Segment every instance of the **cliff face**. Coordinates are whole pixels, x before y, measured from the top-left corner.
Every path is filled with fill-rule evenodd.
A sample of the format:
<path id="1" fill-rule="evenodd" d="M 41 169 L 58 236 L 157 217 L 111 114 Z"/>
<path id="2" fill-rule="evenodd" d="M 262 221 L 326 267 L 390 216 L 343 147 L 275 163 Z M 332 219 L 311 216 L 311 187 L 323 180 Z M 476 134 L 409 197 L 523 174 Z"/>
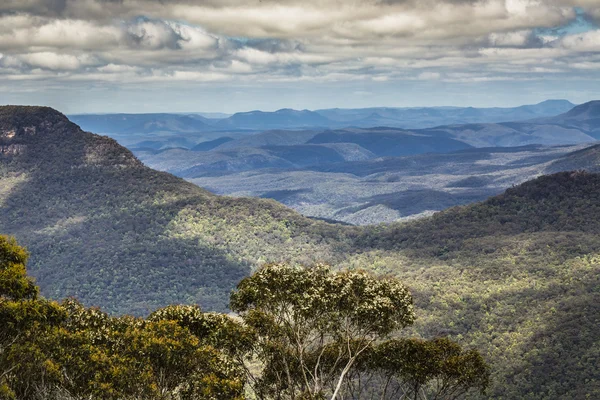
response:
<path id="1" fill-rule="evenodd" d="M 55 110 L 48 107 L 24 106 L 4 106 L 0 108 L 0 142 L 7 143 L 23 143 L 38 140 L 47 137 L 57 137 L 75 133 L 80 130 L 78 126 L 70 122 L 66 116 Z"/>
<path id="2" fill-rule="evenodd" d="M 42 167 L 46 163 L 68 167 L 97 166 L 102 165 L 108 167 L 139 167 L 143 166 L 129 151 L 121 146 L 113 139 L 84 132 L 75 124 L 69 121 L 67 117 L 59 112 L 47 107 L 17 106 L 5 106 L 0 108 L 0 153 L 4 156 L 12 156 L 11 161 L 25 168 L 34 167 Z"/>

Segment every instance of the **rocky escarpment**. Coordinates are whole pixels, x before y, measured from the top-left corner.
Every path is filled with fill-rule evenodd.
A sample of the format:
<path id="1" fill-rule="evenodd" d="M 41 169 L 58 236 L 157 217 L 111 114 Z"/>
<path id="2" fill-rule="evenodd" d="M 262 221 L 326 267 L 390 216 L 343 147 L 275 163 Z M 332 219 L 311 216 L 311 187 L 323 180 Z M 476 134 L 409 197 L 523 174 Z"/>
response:
<path id="1" fill-rule="evenodd" d="M 82 131 L 79 126 L 69 121 L 65 115 L 49 107 L 25 106 L 1 106 L 0 111 L 0 157 L 10 157 L 12 162 L 16 163 L 25 164 L 30 167 L 41 166 L 47 161 L 58 167 L 63 166 L 67 168 L 103 165 L 109 167 L 121 168 L 126 167 L 142 167 L 141 162 L 128 150 L 122 147 L 113 139 Z M 57 154 L 63 155 L 57 158 Z"/>

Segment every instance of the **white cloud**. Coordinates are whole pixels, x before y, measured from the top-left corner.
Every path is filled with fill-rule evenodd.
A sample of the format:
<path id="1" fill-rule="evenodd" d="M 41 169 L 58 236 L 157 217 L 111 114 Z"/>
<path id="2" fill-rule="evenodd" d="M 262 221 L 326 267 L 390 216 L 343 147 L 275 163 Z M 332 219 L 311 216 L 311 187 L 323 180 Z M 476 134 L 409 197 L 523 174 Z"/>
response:
<path id="1" fill-rule="evenodd" d="M 490 43 L 492 46 L 505 47 L 519 47 L 527 45 L 530 40 L 532 36 L 532 31 L 524 30 L 525 31 L 520 31 L 497 33 L 491 33 L 489 36 Z"/>
<path id="2" fill-rule="evenodd" d="M 561 37 L 547 29 L 542 36 L 537 28 L 556 28 L 573 20 L 576 15 L 573 6 L 581 6 L 591 16 L 600 17 L 600 7 L 597 0 L 410 0 L 397 1 L 367 0 L 172 0 L 168 2 L 155 0 L 0 0 L 0 73 L 4 79 L 38 79 L 41 75 L 50 81 L 114 82 L 123 86 L 130 83 L 167 81 L 184 82 L 329 82 L 358 81 L 381 82 L 401 80 L 484 81 L 528 79 L 533 75 L 544 75 L 545 79 L 563 79 L 565 74 L 585 71 L 591 74 L 600 61 L 594 58 L 600 51 L 600 29 Z"/>
<path id="3" fill-rule="evenodd" d="M 599 30 L 591 31 L 579 34 L 570 35 L 565 37 L 559 41 L 560 46 L 567 49 L 579 52 L 600 52 L 600 28 Z"/>
<path id="4" fill-rule="evenodd" d="M 54 70 L 70 70 L 74 71 L 86 66 L 97 64 L 97 61 L 92 56 L 86 55 L 75 56 L 67 54 L 59 54 L 51 52 L 39 52 L 37 53 L 32 53 L 21 55 L 17 58 L 23 62 L 34 68 L 38 68 Z"/>
<path id="5" fill-rule="evenodd" d="M 428 71 L 420 73 L 417 77 L 417 79 L 422 80 L 439 80 L 441 76 L 441 74 L 437 72 L 426 72 Z"/>

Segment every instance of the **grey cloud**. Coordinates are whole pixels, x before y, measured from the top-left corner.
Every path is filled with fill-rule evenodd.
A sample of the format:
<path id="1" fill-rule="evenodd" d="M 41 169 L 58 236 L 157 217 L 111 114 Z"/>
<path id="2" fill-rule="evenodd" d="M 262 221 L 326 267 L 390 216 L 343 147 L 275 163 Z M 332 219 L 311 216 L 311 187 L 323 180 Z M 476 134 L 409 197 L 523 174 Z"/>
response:
<path id="1" fill-rule="evenodd" d="M 265 82 L 371 80 L 515 80 L 541 76 L 560 79 L 571 70 L 592 71 L 600 62 L 596 57 L 598 38 L 592 34 L 561 38 L 543 37 L 535 33 L 538 27 L 556 27 L 575 18 L 572 5 L 584 6 L 589 16 L 598 16 L 592 0 L 551 0 L 540 3 L 533 0 L 484 0 L 415 0 L 395 1 L 325 0 L 249 1 L 217 0 L 196 1 L 122 0 L 4 0 L 0 6 L 4 16 L 0 23 L 0 74 L 20 79 L 44 77 L 48 79 L 126 84 L 178 81 L 203 82 Z"/>
<path id="2" fill-rule="evenodd" d="M 140 18 L 135 23 L 128 25 L 126 32 L 126 41 L 133 47 L 144 47 L 158 49 L 162 48 L 177 49 L 181 49 L 181 42 L 185 39 L 166 23 L 162 21 L 155 21 L 145 18 Z"/>
<path id="3" fill-rule="evenodd" d="M 300 51 L 304 51 L 305 47 L 298 41 L 282 39 L 249 39 L 242 42 L 237 41 L 241 47 L 249 47 L 264 51 L 271 53 L 288 52 Z"/>
<path id="4" fill-rule="evenodd" d="M 591 9 L 584 13 L 583 18 L 587 21 L 597 26 L 598 27 L 600 27 L 600 7 L 592 9 Z"/>
<path id="5" fill-rule="evenodd" d="M 525 48 L 542 48 L 548 44 L 533 31 L 512 31 L 514 32 L 493 33 L 488 36 L 485 42 L 485 47 L 497 47 L 504 48 L 502 47 Z"/>
<path id="6" fill-rule="evenodd" d="M 36 15 L 49 16 L 58 16 L 64 13 L 67 8 L 68 0 L 4 0 L 2 4 L 0 4 L 0 14 L 9 13 L 25 12 Z"/>

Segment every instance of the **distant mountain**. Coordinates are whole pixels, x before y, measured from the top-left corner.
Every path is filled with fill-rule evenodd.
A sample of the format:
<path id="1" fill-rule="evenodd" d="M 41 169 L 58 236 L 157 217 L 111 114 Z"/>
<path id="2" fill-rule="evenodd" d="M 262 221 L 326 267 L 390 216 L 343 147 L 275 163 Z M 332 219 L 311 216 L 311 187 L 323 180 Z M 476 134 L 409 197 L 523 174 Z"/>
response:
<path id="1" fill-rule="evenodd" d="M 600 101 L 593 101 L 575 107 L 567 112 L 553 117 L 532 119 L 528 121 L 518 122 L 507 122 L 492 124 L 474 124 L 445 126 L 419 131 L 425 134 L 436 135 L 446 135 L 478 147 L 495 146 L 520 146 L 530 144 L 554 145 L 584 143 L 600 140 Z"/>
<path id="2" fill-rule="evenodd" d="M 600 118 L 600 101 L 590 101 L 574 108 L 561 116 L 555 117 L 556 120 L 576 121 L 587 120 L 595 120 Z"/>
<path id="3" fill-rule="evenodd" d="M 268 168 L 283 169 L 294 168 L 294 164 L 264 149 L 258 148 L 241 148 L 218 152 L 201 152 L 184 149 L 169 149 L 158 153 L 139 150 L 134 153 L 145 163 L 157 169 L 175 174 L 182 177 L 191 177 L 202 176 L 208 173 L 216 173 L 220 174 L 232 172 L 247 171 Z"/>
<path id="4" fill-rule="evenodd" d="M 538 104 L 509 108 L 439 107 L 401 108 L 382 107 L 358 109 L 328 109 L 312 111 L 306 110 L 283 109 L 272 112 L 258 111 L 242 112 L 231 115 L 218 113 L 158 114 L 95 114 L 73 115 L 69 117 L 85 130 L 112 135 L 152 134 L 157 133 L 189 133 L 245 130 L 260 131 L 278 129 L 332 129 L 352 127 L 368 128 L 382 126 L 409 129 L 419 129 L 445 125 L 479 123 L 490 123 L 526 120 L 554 116 L 568 111 L 575 106 L 566 100 L 549 100 Z"/>
<path id="5" fill-rule="evenodd" d="M 485 123 L 440 126 L 433 128 L 408 130 L 388 127 L 300 130 L 272 130 L 228 140 L 204 153 L 197 154 L 175 149 L 160 152 L 150 149 L 133 149 L 142 161 L 151 167 L 177 174 L 219 194 L 273 198 L 309 216 L 359 224 L 386 222 L 427 215 L 447 207 L 484 199 L 509 187 L 545 173 L 590 167 L 591 161 L 575 160 L 559 162 L 560 157 L 595 143 L 596 139 L 588 128 L 594 126 L 597 113 L 594 101 L 576 107 L 567 113 L 553 117 L 517 122 Z M 530 106 L 529 114 L 536 114 L 536 108 L 548 109 L 565 106 L 563 101 Z M 474 115 L 482 113 L 481 109 L 462 108 L 460 113 Z M 459 109 L 434 110 L 438 113 Z"/>
<path id="6" fill-rule="evenodd" d="M 292 146 L 275 145 L 258 147 L 243 147 L 206 152 L 183 149 L 169 149 L 161 151 L 154 151 L 142 149 L 135 150 L 135 154 L 145 163 L 163 171 L 169 172 L 185 178 L 193 178 L 201 176 L 253 170 L 264 169 L 295 169 L 314 165 L 363 160 L 374 158 L 374 154 L 359 146 L 351 143 L 340 143 L 330 144 L 304 144 Z"/>
<path id="7" fill-rule="evenodd" d="M 538 123 L 546 123 L 559 125 L 580 130 L 597 140 L 600 140 L 600 101 L 593 101 L 578 106 L 566 113 L 550 118 L 539 120 Z"/>
<path id="8" fill-rule="evenodd" d="M 299 132 L 280 130 L 248 136 L 239 140 L 226 143 L 217 149 L 240 147 L 258 147 L 268 145 L 292 145 L 308 143 L 345 142 L 355 143 L 378 155 L 406 155 L 427 152 L 446 152 L 456 150 L 465 144 L 476 147 L 489 147 L 494 146 L 511 147 L 535 144 L 548 145 L 561 145 L 593 142 L 600 137 L 600 101 L 587 103 L 576 107 L 566 113 L 548 118 L 536 118 L 521 122 L 477 123 L 438 126 L 433 128 L 405 130 L 391 127 L 330 129 L 308 130 Z M 412 112 L 419 112 L 422 118 L 424 113 L 442 114 L 447 112 L 460 113 L 464 115 L 485 115 L 493 110 L 501 110 L 508 116 L 506 109 L 444 108 L 442 109 L 408 109 Z M 570 105 L 565 101 L 547 101 L 537 105 L 517 107 L 522 116 L 531 116 L 550 110 L 555 111 Z M 382 114 L 371 113 L 367 118 L 372 119 L 402 111 L 394 109 L 381 109 Z M 353 115 L 357 110 L 341 110 L 343 116 Z M 379 142 L 380 151 L 371 147 Z"/>
<path id="9" fill-rule="evenodd" d="M 526 120 L 538 117 L 548 117 L 563 113 L 571 109 L 575 105 L 566 100 L 548 100 L 541 103 L 510 108 L 439 107 L 403 108 L 392 108 L 388 107 L 357 109 L 329 109 L 317 110 L 315 111 L 340 125 L 362 127 L 386 126 L 410 129 L 422 129 L 441 125 L 485 123 Z"/>
<path id="10" fill-rule="evenodd" d="M 238 148 L 272 146 L 286 146 L 304 144 L 306 143 L 320 131 L 312 130 L 302 130 L 298 131 L 280 130 L 270 130 L 268 131 L 259 133 L 252 135 L 248 135 L 242 138 L 223 144 L 214 149 L 219 150 L 229 150 Z"/>
<path id="11" fill-rule="evenodd" d="M 211 119 L 224 119 L 230 117 L 232 114 L 216 112 L 198 112 L 200 113 L 195 113 L 196 115 L 200 115 L 206 118 Z"/>
<path id="12" fill-rule="evenodd" d="M 469 144 L 476 147 L 490 147 L 494 146 L 505 147 L 511 147 L 535 144 L 548 145 L 563 145 L 594 142 L 596 139 L 587 132 L 578 128 L 548 121 L 538 121 L 534 122 L 512 122 L 489 124 L 476 124 L 441 126 L 436 128 L 416 131 L 422 134 L 440 137 L 449 137 Z"/>
<path id="13" fill-rule="evenodd" d="M 369 129 L 343 129 L 318 131 L 314 130 L 306 131 L 269 131 L 228 142 L 214 149 L 218 151 L 247 147 L 285 146 L 316 144 L 353 143 L 378 156 L 402 155 L 417 154 L 427 152 L 448 152 L 472 147 L 467 144 L 454 139 L 436 136 L 432 136 L 393 128 L 373 128 Z"/>
<path id="14" fill-rule="evenodd" d="M 453 139 L 441 137 L 433 137 L 396 129 L 390 129 L 372 128 L 361 130 L 330 130 L 319 133 L 310 139 L 307 143 L 312 144 L 335 143 L 353 143 L 360 146 L 378 156 L 401 156 L 425 153 L 450 152 L 470 148 L 471 146 L 463 142 Z"/>
<path id="15" fill-rule="evenodd" d="M 198 115 L 161 114 L 94 114 L 72 115 L 69 118 L 75 123 L 79 125 L 85 130 L 94 132 L 118 134 L 152 133 L 159 132 L 195 132 L 213 129 L 208 119 Z"/>
<path id="16" fill-rule="evenodd" d="M 199 143 L 190 149 L 193 151 L 209 151 L 225 143 L 236 140 L 230 137 L 225 136 L 216 139 Z"/>
<path id="17" fill-rule="evenodd" d="M 216 125 L 218 128 L 227 129 L 233 128 L 244 129 L 254 129 L 258 130 L 275 129 L 317 127 L 328 127 L 332 122 L 327 118 L 315 112 L 304 110 L 283 109 L 273 112 L 254 111 L 248 112 L 237 113 L 228 118 L 219 121 Z"/>
<path id="18" fill-rule="evenodd" d="M 547 100 L 537 104 L 531 105 L 525 105 L 513 108 L 518 116 L 520 112 L 524 117 L 526 114 L 541 115 L 547 115 L 551 116 L 563 113 L 575 107 L 576 105 L 567 100 Z"/>
<path id="19" fill-rule="evenodd" d="M 194 178 L 218 174 L 265 169 L 295 169 L 335 163 L 362 161 L 383 156 L 399 156 L 426 153 L 447 152 L 471 148 L 471 146 L 453 139 L 425 136 L 402 130 L 382 128 L 378 129 L 361 129 L 314 131 L 269 131 L 232 140 L 219 139 L 205 144 L 201 143 L 189 151 L 182 149 L 170 149 L 158 151 L 151 148 L 133 148 L 136 155 L 147 165 L 186 178 Z M 197 152 L 200 147 L 205 152 Z"/>

